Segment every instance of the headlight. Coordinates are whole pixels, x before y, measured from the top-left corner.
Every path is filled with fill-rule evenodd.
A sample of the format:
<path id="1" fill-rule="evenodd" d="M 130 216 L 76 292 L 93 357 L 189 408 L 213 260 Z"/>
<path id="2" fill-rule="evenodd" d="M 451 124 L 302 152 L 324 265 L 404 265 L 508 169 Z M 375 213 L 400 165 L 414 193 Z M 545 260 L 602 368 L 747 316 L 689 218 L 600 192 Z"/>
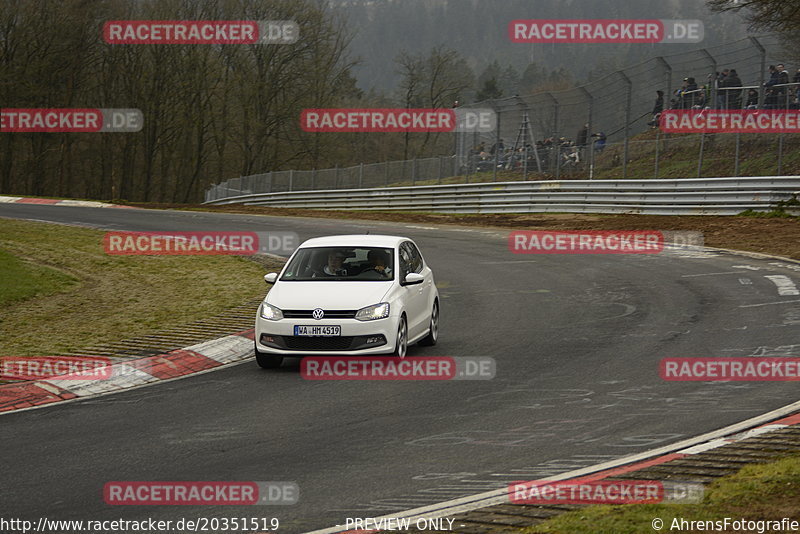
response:
<path id="1" fill-rule="evenodd" d="M 380 303 L 375 305 L 369 306 L 361 309 L 356 312 L 355 319 L 362 321 L 367 321 L 385 318 L 389 316 L 390 307 L 389 303 Z"/>
<path id="2" fill-rule="evenodd" d="M 281 310 L 265 302 L 262 302 L 260 316 L 265 319 L 274 321 L 283 319 L 283 315 Z"/>

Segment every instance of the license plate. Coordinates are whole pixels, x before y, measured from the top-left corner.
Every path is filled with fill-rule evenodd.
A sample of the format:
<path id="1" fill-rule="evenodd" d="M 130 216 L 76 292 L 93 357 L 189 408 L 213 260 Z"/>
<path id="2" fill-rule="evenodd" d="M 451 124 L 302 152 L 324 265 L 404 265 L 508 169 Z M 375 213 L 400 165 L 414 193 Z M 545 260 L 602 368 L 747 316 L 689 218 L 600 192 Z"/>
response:
<path id="1" fill-rule="evenodd" d="M 332 337 L 341 335 L 341 327 L 338 325 L 321 326 L 301 325 L 294 325 L 294 336 L 315 337 Z"/>

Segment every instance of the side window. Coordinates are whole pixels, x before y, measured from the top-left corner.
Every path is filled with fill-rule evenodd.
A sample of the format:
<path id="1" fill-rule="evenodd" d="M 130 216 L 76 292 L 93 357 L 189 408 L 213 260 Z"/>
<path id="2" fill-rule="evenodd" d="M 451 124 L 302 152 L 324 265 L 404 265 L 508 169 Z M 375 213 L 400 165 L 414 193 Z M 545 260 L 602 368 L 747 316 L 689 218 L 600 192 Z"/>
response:
<path id="1" fill-rule="evenodd" d="M 409 242 L 405 242 L 400 245 L 399 250 L 400 264 L 401 280 L 403 280 L 408 273 L 413 272 L 413 254 L 409 246 Z"/>
<path id="2" fill-rule="evenodd" d="M 412 263 L 414 272 L 421 273 L 423 266 L 423 260 L 421 254 L 415 245 L 410 242 L 406 242 L 411 252 L 412 256 Z"/>

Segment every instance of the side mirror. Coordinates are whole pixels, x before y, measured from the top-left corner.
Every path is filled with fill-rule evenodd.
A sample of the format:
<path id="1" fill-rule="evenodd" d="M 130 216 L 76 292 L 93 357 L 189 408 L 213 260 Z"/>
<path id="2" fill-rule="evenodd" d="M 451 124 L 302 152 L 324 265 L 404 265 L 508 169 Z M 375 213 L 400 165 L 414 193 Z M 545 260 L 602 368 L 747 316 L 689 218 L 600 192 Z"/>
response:
<path id="1" fill-rule="evenodd" d="M 405 277 L 403 285 L 413 285 L 422 283 L 424 280 L 424 276 L 418 273 L 410 273 Z"/>
<path id="2" fill-rule="evenodd" d="M 273 272 L 265 275 L 264 274 L 264 279 L 266 283 L 270 284 L 274 284 L 277 281 L 278 273 Z"/>

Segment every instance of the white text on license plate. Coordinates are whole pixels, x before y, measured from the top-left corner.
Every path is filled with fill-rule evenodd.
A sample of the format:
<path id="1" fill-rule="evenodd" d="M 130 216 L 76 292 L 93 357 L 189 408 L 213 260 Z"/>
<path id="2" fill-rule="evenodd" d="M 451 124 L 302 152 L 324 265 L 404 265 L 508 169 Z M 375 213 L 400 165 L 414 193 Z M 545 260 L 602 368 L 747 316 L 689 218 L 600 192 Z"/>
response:
<path id="1" fill-rule="evenodd" d="M 339 325 L 317 326 L 295 325 L 294 328 L 294 336 L 317 336 L 324 337 L 341 336 L 341 328 Z"/>

